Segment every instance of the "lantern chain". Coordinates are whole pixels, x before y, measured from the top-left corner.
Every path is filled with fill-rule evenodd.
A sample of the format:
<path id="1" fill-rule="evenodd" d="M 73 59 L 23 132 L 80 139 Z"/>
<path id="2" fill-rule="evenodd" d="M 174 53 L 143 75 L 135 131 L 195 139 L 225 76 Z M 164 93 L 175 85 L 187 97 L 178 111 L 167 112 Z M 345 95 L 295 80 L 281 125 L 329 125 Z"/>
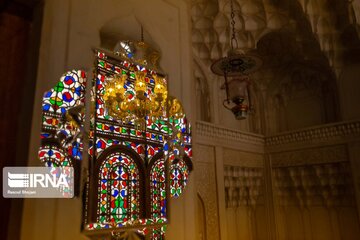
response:
<path id="1" fill-rule="evenodd" d="M 231 14 L 231 24 L 232 28 L 231 45 L 231 49 L 234 49 L 234 42 L 237 49 L 238 48 L 238 44 L 235 34 L 235 15 L 233 3 L 233 0 L 230 0 Z"/>

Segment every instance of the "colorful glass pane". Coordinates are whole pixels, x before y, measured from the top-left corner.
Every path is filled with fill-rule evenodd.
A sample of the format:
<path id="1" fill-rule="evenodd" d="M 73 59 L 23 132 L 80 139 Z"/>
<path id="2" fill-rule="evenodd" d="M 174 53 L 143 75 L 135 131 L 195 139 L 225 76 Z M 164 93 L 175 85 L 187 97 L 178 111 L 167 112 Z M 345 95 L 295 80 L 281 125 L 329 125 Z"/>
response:
<path id="1" fill-rule="evenodd" d="M 70 160 L 62 150 L 58 148 L 53 145 L 45 145 L 40 148 L 38 154 L 40 161 L 44 163 L 46 165 L 44 166 L 53 167 L 68 167 L 72 166 L 72 164 Z"/>
<path id="2" fill-rule="evenodd" d="M 161 149 L 157 146 L 147 145 L 147 151 L 146 153 L 147 157 L 149 160 L 157 154 L 160 150 Z"/>
<path id="3" fill-rule="evenodd" d="M 151 238 L 153 240 L 164 240 L 165 238 L 166 225 L 165 225 L 160 228 L 156 228 L 152 229 L 152 233 Z"/>
<path id="4" fill-rule="evenodd" d="M 73 107 L 79 104 L 79 102 L 83 101 L 85 96 L 85 71 L 80 71 L 72 70 L 63 75 L 59 82 L 58 82 L 54 88 L 49 91 L 45 93 L 43 100 L 43 111 L 56 113 L 65 114 L 68 108 Z"/>
<path id="5" fill-rule="evenodd" d="M 99 137 L 98 137 L 96 141 L 96 147 L 95 145 L 96 150 L 96 154 L 98 155 L 106 149 L 111 146 L 118 145 L 120 144 L 120 142 L 119 140 L 111 139 L 107 139 Z M 93 146 L 91 145 L 89 149 L 89 155 L 92 156 L 93 152 Z"/>

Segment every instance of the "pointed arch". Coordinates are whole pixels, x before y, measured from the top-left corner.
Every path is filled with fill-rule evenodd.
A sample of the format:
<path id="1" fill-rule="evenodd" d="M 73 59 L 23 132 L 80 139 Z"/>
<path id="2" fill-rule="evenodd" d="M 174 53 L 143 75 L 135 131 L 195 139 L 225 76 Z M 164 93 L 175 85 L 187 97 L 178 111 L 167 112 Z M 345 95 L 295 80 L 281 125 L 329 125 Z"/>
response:
<path id="1" fill-rule="evenodd" d="M 199 192 L 197 194 L 197 202 L 196 206 L 197 212 L 197 229 L 198 239 L 205 240 L 207 239 L 207 235 L 206 224 L 207 221 L 206 216 L 206 210 L 204 201 Z"/>

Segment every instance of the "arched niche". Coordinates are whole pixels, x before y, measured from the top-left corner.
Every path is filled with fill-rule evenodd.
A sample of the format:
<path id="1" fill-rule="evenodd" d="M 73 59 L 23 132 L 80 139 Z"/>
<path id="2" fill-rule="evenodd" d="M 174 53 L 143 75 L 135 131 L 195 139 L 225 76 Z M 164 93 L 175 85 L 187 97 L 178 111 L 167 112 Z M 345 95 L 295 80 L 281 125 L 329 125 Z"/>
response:
<path id="1" fill-rule="evenodd" d="M 207 239 L 206 224 L 206 211 L 204 201 L 200 194 L 198 192 L 197 196 L 196 205 L 196 217 L 197 239 L 201 240 L 205 240 Z"/>
<path id="2" fill-rule="evenodd" d="M 315 43 L 311 46 L 306 46 L 306 51 L 302 51 L 305 43 L 300 39 L 296 39 L 296 33 L 289 31 L 282 30 L 268 33 L 259 40 L 257 50 L 258 54 L 262 56 L 264 63 L 262 74 L 264 78 L 261 83 L 264 87 L 265 91 L 264 107 L 263 108 L 266 127 L 266 133 L 271 134 L 279 132 L 297 129 L 336 121 L 338 118 L 338 103 L 336 81 L 335 75 L 326 59 L 323 55 L 309 52 L 312 48 L 319 50 L 319 46 Z"/>
<path id="3" fill-rule="evenodd" d="M 153 49 L 159 50 L 159 46 L 157 44 L 152 38 L 151 33 L 148 32 L 146 28 L 143 27 L 143 33 L 141 33 L 141 28 L 143 23 L 133 15 L 117 17 L 106 22 L 101 28 L 99 32 L 100 38 L 100 46 L 111 51 L 113 50 L 116 44 L 120 40 L 141 40 L 142 37 Z"/>

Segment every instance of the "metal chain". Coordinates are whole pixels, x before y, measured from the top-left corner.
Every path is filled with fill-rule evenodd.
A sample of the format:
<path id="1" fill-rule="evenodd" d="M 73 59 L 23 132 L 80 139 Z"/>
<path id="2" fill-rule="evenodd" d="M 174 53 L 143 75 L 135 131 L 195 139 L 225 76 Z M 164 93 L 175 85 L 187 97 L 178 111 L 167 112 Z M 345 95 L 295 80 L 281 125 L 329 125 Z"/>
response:
<path id="1" fill-rule="evenodd" d="M 144 42 L 144 36 L 143 27 L 141 24 L 141 42 Z"/>
<path id="2" fill-rule="evenodd" d="M 235 15 L 234 11 L 233 0 L 230 0 L 231 14 L 231 24 L 232 28 L 231 43 L 231 48 L 234 49 L 234 43 L 236 44 L 236 48 L 238 48 L 238 43 L 236 39 L 235 32 Z"/>

